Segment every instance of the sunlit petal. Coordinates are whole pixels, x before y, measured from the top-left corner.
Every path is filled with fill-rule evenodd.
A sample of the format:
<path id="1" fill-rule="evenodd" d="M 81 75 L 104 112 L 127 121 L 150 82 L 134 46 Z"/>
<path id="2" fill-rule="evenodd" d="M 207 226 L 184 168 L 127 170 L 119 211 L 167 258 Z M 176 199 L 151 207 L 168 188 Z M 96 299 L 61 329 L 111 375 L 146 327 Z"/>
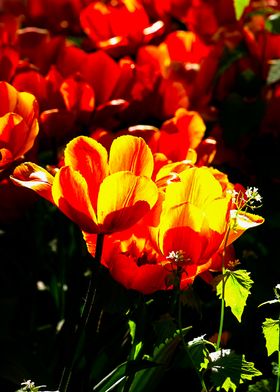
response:
<path id="1" fill-rule="evenodd" d="M 191 168 L 184 171 L 179 174 L 182 181 L 185 185 L 185 199 L 189 202 L 194 204 L 199 207 L 204 206 L 213 201 L 213 200 L 222 196 L 222 189 L 220 183 L 216 180 L 207 167 L 203 167 L 199 168 Z"/>
<path id="2" fill-rule="evenodd" d="M 80 172 L 87 184 L 89 195 L 93 207 L 96 211 L 97 205 L 97 199 L 100 185 L 103 180 L 108 174 L 107 151 L 102 145 L 92 138 L 83 136 L 78 136 L 70 141 L 67 145 L 65 151 L 65 164 L 69 166 L 73 169 Z"/>
<path id="3" fill-rule="evenodd" d="M 17 103 L 18 98 L 18 94 L 16 89 L 11 85 L 1 80 L 0 85 L 0 94 L 1 98 L 0 115 L 1 116 L 8 112 L 14 112 L 15 107 Z"/>
<path id="4" fill-rule="evenodd" d="M 87 183 L 82 174 L 65 165 L 59 170 L 54 179 L 52 191 L 54 202 L 64 214 L 80 226 L 82 230 L 91 233 L 96 233 L 98 230 L 96 216 L 91 203 Z"/>
<path id="5" fill-rule="evenodd" d="M 32 162 L 25 162 L 16 167 L 14 171 L 12 176 L 10 176 L 12 182 L 16 184 L 33 190 L 37 192 L 38 194 L 51 202 L 53 202 L 52 194 L 51 190 L 53 182 L 53 176 L 46 170 Z"/>
<path id="6" fill-rule="evenodd" d="M 143 138 L 139 137 L 134 137 L 130 135 L 123 135 L 114 140 L 111 146 L 109 160 L 110 172 L 114 173 L 118 171 L 130 171 L 136 175 L 143 175 L 151 178 L 153 171 L 154 167 L 154 163 L 152 153 L 149 147 L 145 142 Z"/>
<path id="7" fill-rule="evenodd" d="M 106 177 L 100 187 L 97 209 L 98 222 L 102 227 L 102 232 L 107 233 L 124 230 L 130 227 L 142 218 L 155 204 L 158 198 L 158 190 L 153 181 L 145 177 L 139 177 L 129 172 L 118 172 Z"/>
<path id="8" fill-rule="evenodd" d="M 230 244 L 238 238 L 248 229 L 253 228 L 258 226 L 264 222 L 264 218 L 260 216 L 242 211 L 232 210 L 231 213 L 230 226 L 231 228 L 229 232 L 229 237 L 227 243 L 228 246 Z"/>

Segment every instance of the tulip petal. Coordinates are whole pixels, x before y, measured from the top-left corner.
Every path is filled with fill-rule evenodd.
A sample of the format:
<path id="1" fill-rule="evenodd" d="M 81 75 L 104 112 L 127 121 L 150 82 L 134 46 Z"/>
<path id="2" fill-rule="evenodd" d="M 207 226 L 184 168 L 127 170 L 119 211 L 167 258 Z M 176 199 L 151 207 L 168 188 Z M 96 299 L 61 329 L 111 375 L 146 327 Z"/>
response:
<path id="1" fill-rule="evenodd" d="M 80 226 L 82 230 L 91 233 L 97 233 L 98 229 L 96 216 L 90 200 L 87 183 L 81 173 L 68 166 L 63 166 L 55 176 L 52 189 L 52 193 L 54 202 L 64 214 Z"/>
<path id="2" fill-rule="evenodd" d="M 111 146 L 109 160 L 110 173 L 114 173 L 120 171 L 130 171 L 138 176 L 142 175 L 150 178 L 152 175 L 154 167 L 153 155 L 150 149 L 146 143 L 143 138 L 130 135 L 123 135 L 114 140 Z"/>
<path id="3" fill-rule="evenodd" d="M 23 118 L 19 115 L 15 113 L 8 113 L 1 117 L 0 118 L 0 136 L 1 144 L 9 149 L 13 155 L 13 159 L 15 160 L 22 156 L 26 152 L 30 149 L 30 146 L 26 144 L 27 140 L 28 140 L 30 131 L 25 122 Z"/>
<path id="4" fill-rule="evenodd" d="M 8 112 L 14 112 L 16 104 L 17 104 L 18 94 L 17 90 L 11 85 L 7 82 L 1 81 L 0 84 L 0 94 L 1 98 L 0 115 L 1 116 Z"/>
<path id="5" fill-rule="evenodd" d="M 205 263 L 219 248 L 224 237 L 224 232 L 220 233 L 211 229 L 205 212 L 195 206 L 185 202 L 166 210 L 162 213 L 159 231 L 159 245 L 162 252 L 166 257 L 172 252 L 181 251 L 186 262 L 190 261 L 191 263 L 198 264 Z"/>
<path id="6" fill-rule="evenodd" d="M 155 204 L 158 198 L 158 190 L 153 181 L 145 177 L 140 177 L 136 176 L 130 172 L 117 172 L 105 178 L 101 185 L 98 197 L 97 212 L 98 222 L 102 227 L 102 233 L 110 233 L 127 229 L 140 220 Z"/>
<path id="7" fill-rule="evenodd" d="M 28 188 L 33 190 L 43 197 L 49 201 L 53 203 L 53 200 L 51 190 L 53 182 L 53 176 L 46 170 L 42 168 L 34 163 L 30 162 L 25 162 L 16 167 L 12 175 L 10 178 L 14 184 Z"/>
<path id="8" fill-rule="evenodd" d="M 203 167 L 199 168 L 195 167 L 194 168 L 190 168 L 180 173 L 179 175 L 182 181 L 185 185 L 185 200 L 199 207 L 203 207 L 210 203 L 214 200 L 222 196 L 222 188 L 219 182 L 215 179 L 208 167 Z"/>
<path id="9" fill-rule="evenodd" d="M 151 294 L 159 290 L 165 290 L 167 287 L 167 277 L 169 273 L 163 266 L 154 264 L 150 264 L 139 266 L 138 267 L 133 258 L 120 253 L 113 253 L 109 259 L 103 262 L 109 270 L 113 278 L 121 284 L 128 289 L 136 290 L 144 294 Z"/>
<path id="10" fill-rule="evenodd" d="M 108 174 L 109 168 L 107 162 L 107 151 L 102 145 L 92 138 L 83 136 L 78 136 L 70 141 L 67 145 L 65 151 L 65 165 L 69 166 L 73 169 L 80 172 L 87 183 L 88 190 L 91 203 L 95 211 L 97 207 L 97 200 L 100 184 Z"/>
<path id="11" fill-rule="evenodd" d="M 263 223 L 264 223 L 264 218 L 260 216 L 242 211 L 232 210 L 230 216 L 231 214 L 230 224 L 231 230 L 230 228 L 228 240 L 226 245 L 228 246 L 229 245 L 242 235 L 247 229 L 252 228 L 258 226 Z"/>

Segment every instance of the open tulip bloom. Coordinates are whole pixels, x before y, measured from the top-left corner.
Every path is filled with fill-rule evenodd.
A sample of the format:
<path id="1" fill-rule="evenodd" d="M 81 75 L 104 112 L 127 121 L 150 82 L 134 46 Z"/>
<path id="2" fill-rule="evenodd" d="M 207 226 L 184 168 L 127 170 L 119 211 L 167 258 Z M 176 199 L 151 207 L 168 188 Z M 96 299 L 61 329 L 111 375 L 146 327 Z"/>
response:
<path id="1" fill-rule="evenodd" d="M 216 254 L 232 243 L 247 229 L 261 224 L 264 219 L 256 215 L 237 210 L 232 201 L 232 195 L 224 191 L 220 183 L 207 167 L 190 167 L 177 174 L 175 182 L 169 182 L 162 192 L 151 179 L 154 167 L 153 157 L 150 149 L 142 138 L 125 134 L 115 139 L 111 146 L 109 156 L 106 149 L 94 139 L 84 136 L 79 136 L 70 141 L 65 149 L 64 165 L 53 176 L 46 170 L 31 162 L 26 162 L 18 166 L 11 177 L 15 184 L 32 189 L 55 205 L 81 228 L 90 253 L 95 257 L 96 247 L 96 234 L 110 235 L 105 242 L 104 254 L 101 261 L 109 270 L 113 277 L 126 287 L 148 294 L 153 292 L 172 288 L 179 278 L 180 289 L 186 289 L 200 273 L 211 269 L 212 261 Z M 149 227 L 149 219 L 144 220 L 145 216 L 153 216 L 154 227 Z"/>
<path id="2" fill-rule="evenodd" d="M 65 149 L 65 165 L 53 176 L 46 170 L 31 162 L 21 164 L 15 170 L 11 178 L 15 183 L 32 189 L 56 205 L 63 213 L 80 226 L 83 231 L 89 233 L 101 233 L 106 234 L 127 229 L 135 223 L 154 206 L 158 197 L 158 188 L 151 179 L 153 168 L 153 159 L 151 151 L 143 139 L 130 136 L 122 136 L 115 140 L 111 147 L 109 157 L 105 148 L 92 138 L 79 136 L 68 143 Z"/>
<path id="3" fill-rule="evenodd" d="M 263 223 L 263 217 L 242 211 L 238 211 L 234 208 L 230 194 L 223 192 L 222 186 L 207 167 L 197 168 L 189 168 L 178 174 L 180 181 L 170 182 L 166 188 L 165 195 L 161 199 L 160 205 L 151 212 L 158 217 L 153 219 L 159 222 L 157 227 L 150 227 L 148 231 L 144 220 L 125 232 L 121 238 L 117 233 L 109 237 L 105 243 L 105 249 L 102 262 L 110 271 L 113 277 L 128 289 L 134 289 L 147 294 L 160 290 L 172 289 L 179 278 L 181 289 L 187 289 L 196 277 L 206 271 L 214 269 L 222 270 L 222 265 L 217 266 L 216 256 L 224 251 L 225 247 L 233 243 L 245 230 Z M 86 239 L 89 251 L 94 255 L 93 240 L 89 235 Z"/>

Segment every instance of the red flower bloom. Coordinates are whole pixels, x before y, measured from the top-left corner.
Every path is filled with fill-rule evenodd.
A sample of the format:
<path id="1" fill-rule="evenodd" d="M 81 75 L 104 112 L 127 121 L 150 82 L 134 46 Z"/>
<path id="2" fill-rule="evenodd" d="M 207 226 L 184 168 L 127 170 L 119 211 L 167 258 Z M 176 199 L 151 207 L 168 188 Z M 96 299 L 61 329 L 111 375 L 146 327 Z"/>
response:
<path id="1" fill-rule="evenodd" d="M 34 96 L 26 92 L 19 92 L 11 85 L 5 82 L 0 82 L 0 94 L 1 98 L 0 117 L 0 171 L 7 169 L 13 162 L 22 157 L 25 153 L 31 149 L 39 130 L 38 123 L 38 105 Z"/>
<path id="2" fill-rule="evenodd" d="M 96 47 L 104 50 L 108 50 L 113 54 L 127 54 L 134 50 L 141 42 L 146 42 L 157 34 L 162 30 L 163 24 L 158 22 L 151 26 L 148 15 L 138 0 L 119 0 L 107 4 L 100 1 L 94 1 L 81 11 L 80 18 L 82 27 L 93 43 Z"/>
<path id="3" fill-rule="evenodd" d="M 58 170 L 54 177 L 45 170 L 32 163 L 25 163 L 16 168 L 11 178 L 16 184 L 33 189 L 59 207 L 63 213 L 79 225 L 83 231 L 91 233 L 109 233 L 124 230 L 133 225 L 149 211 L 157 201 L 158 193 L 157 187 L 150 178 L 153 170 L 153 160 L 151 152 L 143 139 L 130 136 L 122 136 L 115 140 L 111 146 L 109 158 L 106 149 L 92 138 L 79 136 L 68 143 L 65 150 L 65 165 Z"/>

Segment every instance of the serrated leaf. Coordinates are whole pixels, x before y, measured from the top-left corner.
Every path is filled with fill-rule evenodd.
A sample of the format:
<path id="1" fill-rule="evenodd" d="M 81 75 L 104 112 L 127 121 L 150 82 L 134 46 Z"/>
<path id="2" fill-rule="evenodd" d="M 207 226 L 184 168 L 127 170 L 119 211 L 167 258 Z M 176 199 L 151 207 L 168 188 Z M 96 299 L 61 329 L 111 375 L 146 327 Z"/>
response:
<path id="1" fill-rule="evenodd" d="M 240 19 L 243 13 L 245 8 L 250 4 L 250 0 L 234 0 L 234 6 L 236 18 L 238 20 Z"/>
<path id="2" fill-rule="evenodd" d="M 181 342 L 181 335 L 178 330 L 174 335 L 167 339 L 162 343 L 154 348 L 153 356 L 149 358 L 158 366 L 151 367 L 149 370 L 148 368 L 138 372 L 135 376 L 131 386 L 130 390 L 134 392 L 145 392 L 148 390 L 153 390 L 157 385 L 159 383 L 166 368 L 169 364 L 179 343 Z M 183 335 L 192 328 L 191 327 L 187 327 L 182 330 Z"/>
<path id="3" fill-rule="evenodd" d="M 280 349 L 279 344 L 279 320 L 275 320 L 268 318 L 266 318 L 262 325 L 263 333 L 266 341 L 266 345 L 268 356 L 269 356 Z"/>
<path id="4" fill-rule="evenodd" d="M 237 271 L 226 270 L 224 276 L 224 283 L 225 287 L 224 292 L 224 298 L 226 306 L 230 307 L 232 312 L 239 322 L 241 322 L 241 319 L 247 299 L 250 293 L 253 282 L 250 277 L 250 273 L 245 270 L 235 270 Z M 217 294 L 221 300 L 223 291 L 223 280 L 222 277 L 216 287 Z"/>
<path id="5" fill-rule="evenodd" d="M 200 371 L 207 368 L 209 361 L 208 357 L 209 353 L 209 351 L 206 346 L 208 344 L 212 346 L 212 343 L 209 342 L 204 339 L 204 335 L 200 337 L 196 338 L 191 341 L 188 342 L 189 353 L 196 368 Z"/>
<path id="6" fill-rule="evenodd" d="M 238 386 L 243 383 L 247 380 L 252 380 L 253 377 L 262 375 L 262 373 L 254 367 L 254 363 L 245 361 L 245 356 L 237 354 L 230 350 L 220 350 L 209 354 L 209 356 L 212 361 L 211 365 L 208 367 L 212 370 L 211 379 L 217 391 L 221 391 L 223 389 L 227 392 L 231 391 L 235 392 Z"/>
<path id="7" fill-rule="evenodd" d="M 166 316 L 166 318 L 163 318 L 154 322 L 153 326 L 155 333 L 156 336 L 154 344 L 156 347 L 165 342 L 170 336 L 174 336 L 174 334 L 176 334 L 177 327 L 175 323 L 173 318 L 170 316 Z"/>

